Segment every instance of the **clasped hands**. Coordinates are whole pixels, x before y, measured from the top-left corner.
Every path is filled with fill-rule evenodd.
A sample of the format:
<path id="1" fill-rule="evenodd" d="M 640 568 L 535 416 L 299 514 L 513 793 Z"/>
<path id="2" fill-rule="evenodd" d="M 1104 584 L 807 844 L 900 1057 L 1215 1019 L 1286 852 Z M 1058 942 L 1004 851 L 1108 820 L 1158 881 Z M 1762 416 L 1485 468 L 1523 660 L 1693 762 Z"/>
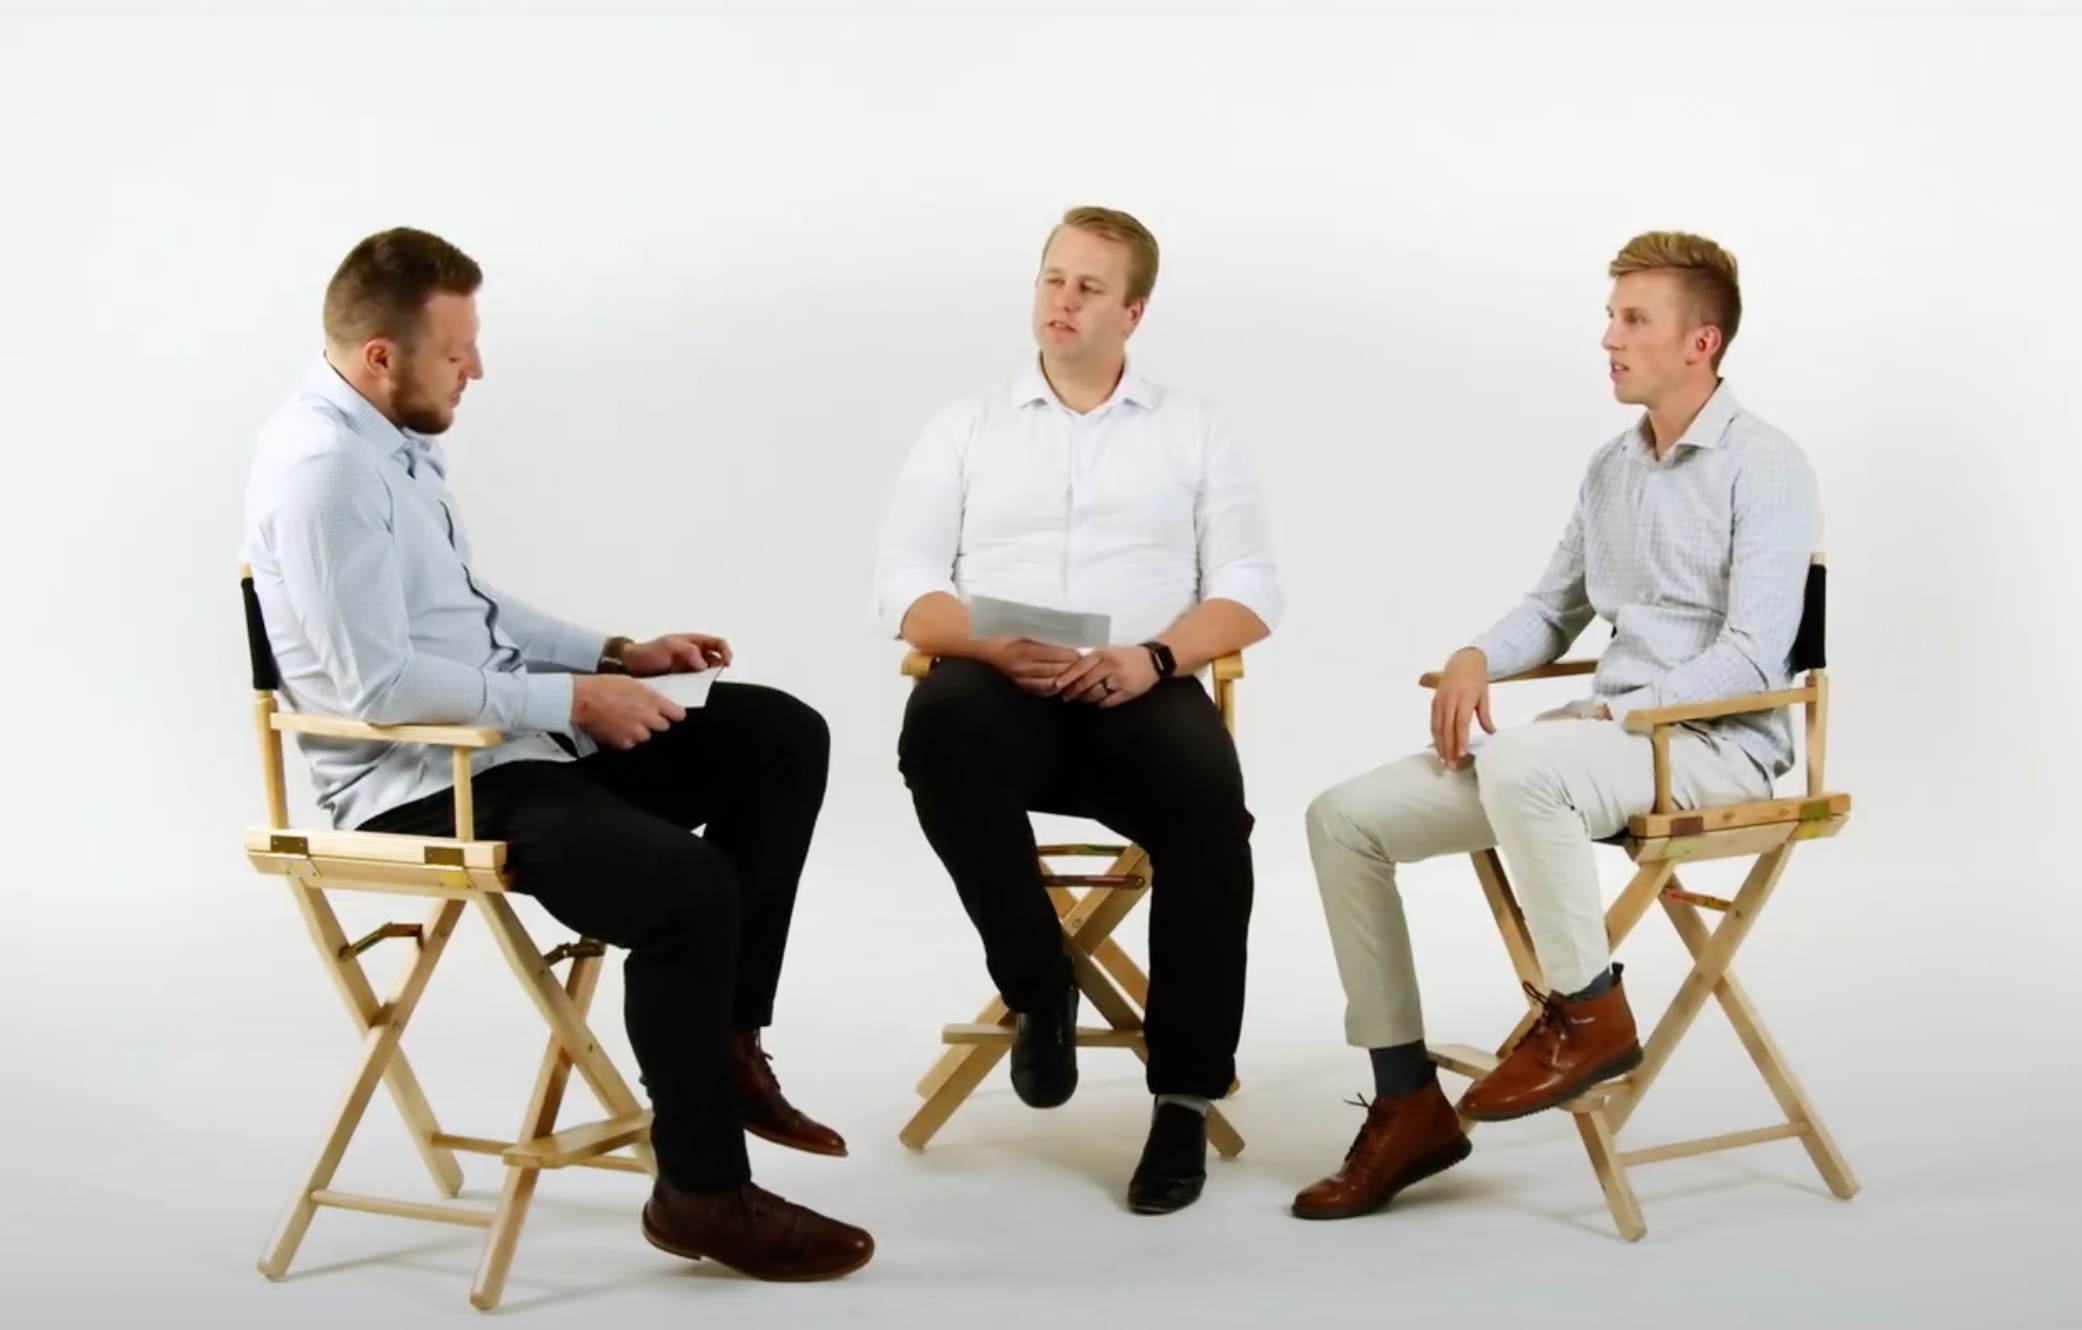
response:
<path id="1" fill-rule="evenodd" d="M 1138 645 L 1109 647 L 1082 654 L 1072 649 L 1021 638 L 987 640 L 977 645 L 978 656 L 1013 680 L 1022 690 L 1042 696 L 1058 696 L 1066 700 L 1114 708 L 1148 692 L 1159 680 L 1149 649 Z"/>
<path id="2" fill-rule="evenodd" d="M 586 674 L 573 677 L 573 724 L 605 747 L 627 750 L 685 718 L 685 707 L 641 681 L 645 678 L 728 666 L 733 658 L 729 644 L 722 637 L 697 633 L 673 633 L 626 646 L 619 655 L 627 674 Z"/>

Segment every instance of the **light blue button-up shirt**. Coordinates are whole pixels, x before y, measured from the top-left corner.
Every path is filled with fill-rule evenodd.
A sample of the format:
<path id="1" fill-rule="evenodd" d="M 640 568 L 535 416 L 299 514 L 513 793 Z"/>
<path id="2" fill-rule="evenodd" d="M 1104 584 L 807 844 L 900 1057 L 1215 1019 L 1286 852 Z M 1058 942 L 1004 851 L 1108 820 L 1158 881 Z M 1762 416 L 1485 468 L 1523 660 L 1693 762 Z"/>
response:
<path id="1" fill-rule="evenodd" d="M 517 760 L 571 760 L 550 733 L 565 733 L 581 754 L 592 751 L 590 740 L 570 725 L 574 674 L 596 669 L 607 635 L 554 618 L 488 586 L 471 566 L 471 550 L 437 440 L 395 426 L 320 356 L 287 401 L 262 424 L 247 489 L 243 559 L 250 565 L 289 708 L 383 724 L 465 724 L 497 727 L 508 741 L 472 754 L 474 771 Z M 451 787 L 450 756 L 446 748 L 297 735 L 311 768 L 317 799 L 336 827 L 356 827 L 379 812 Z"/>
<path id="2" fill-rule="evenodd" d="M 1714 700 L 1789 687 L 1788 656 L 1800 623 L 1809 564 L 1819 542 L 1822 521 L 1816 478 L 1803 450 L 1786 434 L 1744 409 L 1724 385 L 1717 389 L 1667 456 L 1656 458 L 1645 419 L 1593 453 L 1574 509 L 1544 575 L 1528 596 L 1474 643 L 1485 651 L 1493 680 L 1553 660 L 1567 650 L 1595 616 L 1615 626 L 1600 656 L 1592 688 L 1616 722 L 1633 710 Z M 1773 778 L 1789 770 L 1796 757 L 1789 708 L 1701 723 L 1699 729 L 1740 746 Z"/>

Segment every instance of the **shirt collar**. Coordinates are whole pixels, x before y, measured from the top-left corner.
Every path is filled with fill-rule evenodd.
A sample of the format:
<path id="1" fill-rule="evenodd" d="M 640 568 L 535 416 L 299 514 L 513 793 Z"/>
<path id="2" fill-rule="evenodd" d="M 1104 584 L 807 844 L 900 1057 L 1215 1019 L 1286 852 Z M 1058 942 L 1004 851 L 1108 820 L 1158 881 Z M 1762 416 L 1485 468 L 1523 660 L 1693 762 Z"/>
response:
<path id="1" fill-rule="evenodd" d="M 1727 431 L 1742 410 L 1732 391 L 1722 379 L 1714 391 L 1672 448 L 1673 456 L 1678 448 L 1718 448 L 1723 445 Z M 1649 416 L 1645 412 L 1637 423 L 1636 433 L 1644 453 L 1653 457 L 1653 434 Z"/>
<path id="2" fill-rule="evenodd" d="M 1023 407 L 1039 402 L 1060 404 L 1060 400 L 1050 385 L 1040 366 L 1040 358 L 1037 354 L 1026 362 L 1014 382 L 1012 390 L 1013 405 Z M 1154 409 L 1157 400 L 1155 389 L 1136 369 L 1131 361 L 1124 365 L 1123 372 L 1114 392 L 1102 406 L 1118 401 L 1130 402 L 1147 409 Z"/>
<path id="3" fill-rule="evenodd" d="M 339 373 L 322 353 L 314 358 L 305 376 L 304 387 L 315 396 L 338 409 L 356 435 L 379 449 L 387 456 L 394 456 L 412 472 L 422 463 L 431 464 L 438 473 L 444 470 L 438 447 L 433 439 L 394 424 Z"/>

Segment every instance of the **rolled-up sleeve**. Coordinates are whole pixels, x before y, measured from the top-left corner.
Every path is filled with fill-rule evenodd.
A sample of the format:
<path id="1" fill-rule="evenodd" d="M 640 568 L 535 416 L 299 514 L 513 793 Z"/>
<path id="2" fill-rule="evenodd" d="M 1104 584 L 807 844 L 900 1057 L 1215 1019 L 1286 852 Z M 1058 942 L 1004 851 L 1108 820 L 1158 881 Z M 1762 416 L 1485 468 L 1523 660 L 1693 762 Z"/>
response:
<path id="1" fill-rule="evenodd" d="M 267 526 L 286 595 L 297 622 L 350 717 L 372 724 L 485 724 L 507 732 L 560 730 L 569 724 L 572 696 L 571 675 L 490 671 L 413 650 L 403 577 L 394 536 L 390 492 L 369 462 L 341 452 L 326 452 L 298 461 L 283 473 Z"/>
<path id="2" fill-rule="evenodd" d="M 1196 500 L 1195 521 L 1201 600 L 1220 599 L 1233 601 L 1252 611 L 1270 630 L 1276 628 L 1285 616 L 1286 600 L 1274 554 L 1267 498 L 1247 454 L 1229 432 L 1220 414 L 1210 410 L 1206 430 L 1206 461 Z"/>
<path id="3" fill-rule="evenodd" d="M 953 574 L 961 539 L 964 501 L 963 458 L 974 423 L 974 411 L 957 405 L 940 412 L 928 422 L 910 448 L 893 487 L 879 537 L 874 578 L 873 615 L 879 630 L 892 638 L 901 638 L 905 615 L 920 598 L 935 592 L 959 595 Z"/>

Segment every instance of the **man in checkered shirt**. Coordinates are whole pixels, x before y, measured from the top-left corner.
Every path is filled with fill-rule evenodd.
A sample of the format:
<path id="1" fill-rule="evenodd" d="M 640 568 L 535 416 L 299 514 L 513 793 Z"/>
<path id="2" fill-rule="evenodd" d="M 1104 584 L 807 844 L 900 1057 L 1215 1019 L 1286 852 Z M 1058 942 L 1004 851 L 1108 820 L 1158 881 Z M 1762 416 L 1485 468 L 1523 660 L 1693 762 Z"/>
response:
<path id="1" fill-rule="evenodd" d="M 1399 864 L 1496 848 L 1511 873 L 1549 992 L 1539 1021 L 1457 1105 L 1470 1120 L 1501 1121 L 1548 1109 L 1640 1064 L 1642 1050 L 1606 936 L 1594 842 L 1623 831 L 1630 816 L 1654 807 L 1652 741 L 1620 724 L 1633 711 L 1784 688 L 1821 518 L 1814 475 L 1799 445 L 1737 402 L 1718 372 L 1742 312 L 1735 260 L 1710 239 L 1654 231 L 1635 237 L 1614 258 L 1605 345 L 1616 399 L 1645 409 L 1638 423 L 1596 450 L 1546 574 L 1517 606 L 1446 662 L 1433 698 L 1430 747 L 1329 788 L 1306 814 L 1310 848 L 1345 995 L 1347 1042 L 1370 1050 L 1377 1094 L 1343 1167 L 1296 1196 L 1296 1216 L 1335 1219 L 1377 1211 L 1403 1188 L 1457 1164 L 1471 1148 L 1430 1064 L 1396 872 Z M 1668 755 L 1673 800 L 1681 807 L 1764 799 L 1795 758 L 1789 712 L 1783 708 L 1673 730 Z M 1489 684 L 1559 658 L 1596 616 L 1614 626 L 1587 697 L 1499 733 L 1489 717 Z"/>

